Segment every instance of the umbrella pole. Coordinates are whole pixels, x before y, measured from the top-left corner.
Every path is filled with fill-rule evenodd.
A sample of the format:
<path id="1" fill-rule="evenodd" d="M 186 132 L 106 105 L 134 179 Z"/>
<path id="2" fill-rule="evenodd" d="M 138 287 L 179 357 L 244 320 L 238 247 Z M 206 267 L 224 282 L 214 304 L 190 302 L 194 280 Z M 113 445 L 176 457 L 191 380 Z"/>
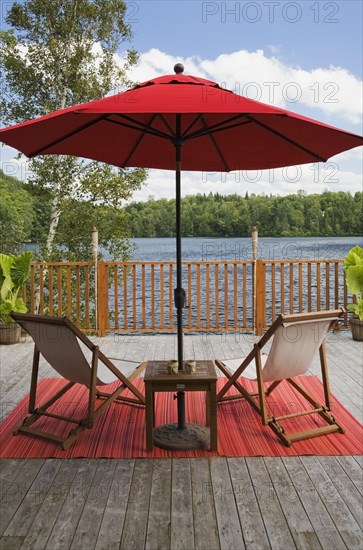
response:
<path id="1" fill-rule="evenodd" d="M 178 422 L 160 426 L 154 430 L 153 440 L 156 445 L 162 448 L 176 450 L 189 450 L 201 448 L 205 448 L 209 443 L 210 437 L 209 432 L 209 428 L 193 424 L 186 424 L 185 419 L 185 391 L 177 391 L 177 404 Z M 174 290 L 174 302 L 177 312 L 177 335 L 178 357 L 178 370 L 183 371 L 184 364 L 183 359 L 183 310 L 186 306 L 186 301 L 185 292 L 182 286 L 182 256 L 181 233 L 181 149 L 182 145 L 181 132 L 181 114 L 176 114 L 176 134 L 175 138 L 176 160 L 176 274 L 176 287 Z"/>
<path id="2" fill-rule="evenodd" d="M 179 139 L 176 143 L 176 288 L 174 292 L 174 296 L 175 306 L 177 310 L 177 339 L 178 361 L 178 370 L 183 370 L 183 309 L 185 306 L 185 292 L 182 286 L 182 256 L 181 233 L 181 144 Z M 185 428 L 185 392 L 177 391 L 177 398 L 178 424 L 178 429 L 181 430 Z M 180 115 L 178 115 L 177 133 L 180 135 Z"/>

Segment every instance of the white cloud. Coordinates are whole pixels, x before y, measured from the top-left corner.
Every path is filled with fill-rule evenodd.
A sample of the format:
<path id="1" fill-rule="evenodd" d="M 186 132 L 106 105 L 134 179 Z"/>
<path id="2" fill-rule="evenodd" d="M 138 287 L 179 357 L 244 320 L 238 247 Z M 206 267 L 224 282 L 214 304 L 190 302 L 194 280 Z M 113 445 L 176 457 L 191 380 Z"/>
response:
<path id="1" fill-rule="evenodd" d="M 274 56 L 267 56 L 263 50 L 252 52 L 242 50 L 227 54 L 222 54 L 215 59 L 209 60 L 196 57 L 183 58 L 172 56 L 154 48 L 140 55 L 140 62 L 130 75 L 133 80 L 142 81 L 164 74 L 172 74 L 174 63 L 181 62 L 185 65 L 185 73 L 211 79 L 238 93 L 260 101 L 298 112 L 310 116 L 316 116 L 334 126 L 334 118 L 338 120 L 335 124 L 359 125 L 362 119 L 363 103 L 363 84 L 357 77 L 342 67 L 315 68 L 308 71 L 297 66 L 290 66 Z M 270 46 L 278 54 L 279 46 Z"/>

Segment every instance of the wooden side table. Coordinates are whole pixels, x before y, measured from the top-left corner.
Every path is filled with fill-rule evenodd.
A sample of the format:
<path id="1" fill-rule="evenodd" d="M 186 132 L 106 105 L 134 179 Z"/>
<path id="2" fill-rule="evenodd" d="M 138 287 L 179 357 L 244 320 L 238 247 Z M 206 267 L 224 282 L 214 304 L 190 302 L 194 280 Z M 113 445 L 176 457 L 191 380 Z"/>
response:
<path id="1" fill-rule="evenodd" d="M 217 375 L 214 366 L 213 361 L 207 360 L 201 360 L 196 362 L 196 372 L 192 374 L 187 374 L 184 372 L 178 372 L 178 374 L 169 374 L 167 370 L 168 361 L 148 361 L 147 364 L 144 378 L 145 386 L 146 408 L 146 443 L 147 451 L 153 450 L 153 430 L 155 422 L 155 407 L 154 396 L 155 392 L 201 391 L 206 392 L 206 425 L 210 427 L 210 451 L 217 451 L 217 413 L 216 390 Z"/>

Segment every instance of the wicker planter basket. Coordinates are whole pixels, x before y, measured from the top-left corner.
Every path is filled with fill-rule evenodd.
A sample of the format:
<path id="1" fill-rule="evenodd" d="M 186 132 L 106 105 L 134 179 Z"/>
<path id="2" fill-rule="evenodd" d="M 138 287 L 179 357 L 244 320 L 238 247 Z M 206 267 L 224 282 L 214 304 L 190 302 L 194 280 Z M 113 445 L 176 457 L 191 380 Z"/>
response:
<path id="1" fill-rule="evenodd" d="M 0 344 L 3 345 L 14 344 L 20 342 L 21 334 L 21 326 L 16 323 L 12 323 L 8 324 L 0 323 Z"/>
<path id="2" fill-rule="evenodd" d="M 363 320 L 361 320 L 357 317 L 351 317 L 350 320 L 351 329 L 352 333 L 353 340 L 359 341 L 363 341 Z"/>

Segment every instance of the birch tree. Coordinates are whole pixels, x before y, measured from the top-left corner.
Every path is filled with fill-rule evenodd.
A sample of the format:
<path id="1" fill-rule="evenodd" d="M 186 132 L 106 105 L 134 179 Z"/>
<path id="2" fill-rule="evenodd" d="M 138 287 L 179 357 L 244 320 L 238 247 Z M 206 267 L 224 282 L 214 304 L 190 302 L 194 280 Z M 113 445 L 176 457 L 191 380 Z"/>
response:
<path id="1" fill-rule="evenodd" d="M 127 70 L 137 62 L 136 52 L 131 49 L 125 50 L 122 64 L 116 62 L 115 54 L 131 36 L 131 29 L 126 20 L 126 2 L 119 0 L 27 0 L 23 2 L 14 2 L 5 20 L 10 28 L 0 33 L 0 58 L 2 93 L 0 104 L 3 125 L 21 122 L 62 108 L 103 97 L 111 92 L 119 92 L 131 84 L 127 78 Z M 68 156 L 42 156 L 28 161 L 29 182 L 50 191 L 51 211 L 43 259 L 52 259 L 60 219 L 70 198 L 117 207 L 141 186 L 147 174 L 141 169 L 114 169 L 101 163 Z"/>

